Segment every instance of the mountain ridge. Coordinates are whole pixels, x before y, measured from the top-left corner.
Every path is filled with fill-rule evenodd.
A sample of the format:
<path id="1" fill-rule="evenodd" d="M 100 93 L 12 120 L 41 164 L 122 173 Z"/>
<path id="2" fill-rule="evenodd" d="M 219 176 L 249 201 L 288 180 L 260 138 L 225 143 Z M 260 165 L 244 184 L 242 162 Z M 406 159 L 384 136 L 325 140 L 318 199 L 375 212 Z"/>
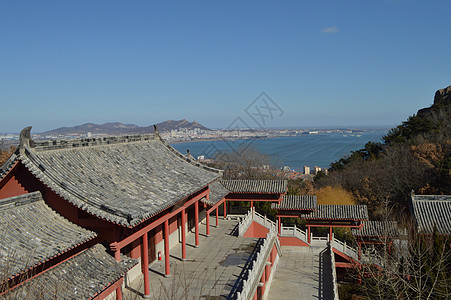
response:
<path id="1" fill-rule="evenodd" d="M 124 134 L 135 134 L 154 133 L 154 125 L 146 126 L 140 126 L 133 124 L 126 124 L 119 122 L 109 122 L 101 124 L 91 123 L 86 123 L 70 127 L 62 127 L 40 133 L 46 135 L 60 135 L 81 134 L 85 134 L 89 132 L 93 134 L 119 135 Z M 189 130 L 197 129 L 204 130 L 212 130 L 195 121 L 191 122 L 185 119 L 179 120 L 169 120 L 155 124 L 158 128 L 160 132 L 167 132 L 174 130 L 184 129 Z"/>

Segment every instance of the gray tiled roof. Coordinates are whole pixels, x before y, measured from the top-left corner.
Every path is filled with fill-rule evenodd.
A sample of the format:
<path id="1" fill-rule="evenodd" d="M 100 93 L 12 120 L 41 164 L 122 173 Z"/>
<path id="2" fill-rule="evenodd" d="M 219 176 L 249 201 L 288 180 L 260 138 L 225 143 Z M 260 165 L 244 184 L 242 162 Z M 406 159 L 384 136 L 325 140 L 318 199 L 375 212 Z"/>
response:
<path id="1" fill-rule="evenodd" d="M 97 244 L 90 248 L 49 270 L 24 283 L 24 284 L 4 295 L 6 298 L 11 297 L 15 299 L 89 299 L 105 290 L 110 285 L 122 277 L 130 269 L 139 262 L 136 260 L 123 257 L 119 263 L 110 255 L 106 251 L 104 246 Z"/>
<path id="2" fill-rule="evenodd" d="M 324 220 L 368 220 L 368 213 L 366 205 L 318 205 L 316 210 L 311 213 L 307 214 L 301 214 L 300 217 L 309 220 L 313 219 Z"/>
<path id="3" fill-rule="evenodd" d="M 45 204 L 39 191 L 32 193 L 0 200 L 0 270 L 7 270 L 6 278 L 10 278 L 26 270 L 42 263 L 57 255 L 61 254 L 80 244 L 92 239 L 97 236 L 96 233 L 77 226 L 55 212 Z"/>
<path id="4" fill-rule="evenodd" d="M 209 201 L 205 198 L 202 199 L 202 203 L 203 202 L 210 205 L 214 205 L 218 202 L 222 200 L 226 195 L 230 193 L 230 191 L 223 187 L 221 183 L 217 181 L 211 184 L 210 185 L 210 192 Z"/>
<path id="5" fill-rule="evenodd" d="M 412 204 L 411 208 L 414 217 L 418 232 L 432 234 L 434 230 L 434 224 L 438 234 L 451 234 L 451 195 L 412 195 Z"/>
<path id="6" fill-rule="evenodd" d="M 223 186 L 231 192 L 234 193 L 255 193 L 278 194 L 283 194 L 287 192 L 287 180 L 220 180 Z"/>
<path id="7" fill-rule="evenodd" d="M 271 203 L 271 208 L 277 210 L 315 210 L 317 207 L 317 197 L 313 195 L 283 195 L 283 198 L 280 204 L 276 203 Z"/>
<path id="8" fill-rule="evenodd" d="M 397 222 L 393 221 L 364 221 L 364 225 L 361 229 L 355 228 L 351 229 L 352 234 L 357 237 L 381 237 L 390 236 L 394 237 L 399 235 L 399 230 L 397 224 Z"/>
<path id="9" fill-rule="evenodd" d="M 205 166 L 186 157 L 178 152 L 156 134 L 143 135 L 39 142 L 23 138 L 19 147 L 14 154 L 38 179 L 55 192 L 74 205 L 87 212 L 100 218 L 125 226 L 132 227 L 160 212 L 199 190 L 221 177 L 221 171 Z M 27 136 L 27 132 L 22 132 L 20 137 Z"/>

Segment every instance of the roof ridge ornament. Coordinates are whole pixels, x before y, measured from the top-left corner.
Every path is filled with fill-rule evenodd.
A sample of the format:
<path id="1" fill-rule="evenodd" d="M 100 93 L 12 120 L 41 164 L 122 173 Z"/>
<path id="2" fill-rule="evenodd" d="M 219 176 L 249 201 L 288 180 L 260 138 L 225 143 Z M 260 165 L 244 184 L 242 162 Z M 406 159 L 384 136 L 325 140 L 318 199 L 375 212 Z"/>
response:
<path id="1" fill-rule="evenodd" d="M 160 138 L 158 126 L 157 128 L 157 125 L 153 125 L 154 129 L 154 131 L 155 137 L 156 137 Z"/>
<path id="2" fill-rule="evenodd" d="M 31 132 L 32 126 L 27 126 L 29 127 L 25 127 L 20 133 L 19 146 L 21 148 L 27 147 L 34 148 L 35 146 L 35 144 L 31 137 Z"/>

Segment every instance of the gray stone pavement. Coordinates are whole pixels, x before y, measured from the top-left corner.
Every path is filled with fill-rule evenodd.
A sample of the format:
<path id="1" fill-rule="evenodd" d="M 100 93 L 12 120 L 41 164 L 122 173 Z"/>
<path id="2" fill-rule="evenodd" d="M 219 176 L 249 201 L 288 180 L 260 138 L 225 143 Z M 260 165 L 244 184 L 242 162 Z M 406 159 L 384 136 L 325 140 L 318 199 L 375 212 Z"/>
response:
<path id="1" fill-rule="evenodd" d="M 282 255 L 279 259 L 278 265 L 270 289 L 267 299 L 271 300 L 290 299 L 325 299 L 323 300 L 333 299 L 333 286 L 331 280 L 330 258 L 325 247 L 296 247 L 282 246 Z"/>
<path id="2" fill-rule="evenodd" d="M 210 237 L 205 237 L 205 225 L 200 225 L 200 247 L 194 248 L 194 233 L 187 234 L 187 260 L 181 262 L 181 244 L 174 246 L 170 252 L 171 257 L 170 261 L 171 275 L 168 279 L 164 277 L 164 259 L 150 266 L 151 299 L 227 299 L 241 284 L 250 262 L 254 259 L 256 246 L 262 240 L 257 238 L 242 238 L 231 234 L 239 222 L 219 219 L 219 229 L 214 226 L 210 227 Z M 141 275 L 133 281 L 130 287 L 124 290 L 124 299 L 140 299 L 143 292 L 143 276 Z M 213 217 L 212 224 L 216 223 Z"/>

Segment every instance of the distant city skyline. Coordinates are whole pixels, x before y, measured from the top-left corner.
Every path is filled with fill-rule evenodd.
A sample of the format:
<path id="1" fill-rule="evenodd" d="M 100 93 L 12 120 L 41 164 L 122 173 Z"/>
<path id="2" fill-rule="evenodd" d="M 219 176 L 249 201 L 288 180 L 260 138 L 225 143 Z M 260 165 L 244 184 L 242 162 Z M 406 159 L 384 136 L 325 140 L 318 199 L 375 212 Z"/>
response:
<path id="1" fill-rule="evenodd" d="M 215 2 L 201 1 L 147 2 L 78 1 L 74 2 L 42 1 L 0 1 L 0 100 L 3 105 L 0 132 L 18 132 L 26 126 L 33 125 L 33 132 L 41 132 L 61 127 L 92 123 L 120 122 L 146 126 L 168 120 L 189 119 L 210 128 L 224 128 L 236 125 L 238 120 L 252 126 L 271 128 L 392 127 L 399 124 L 419 109 L 431 105 L 435 91 L 451 84 L 449 69 L 451 65 L 449 30 L 450 1 L 381 0 L 377 1 L 252 1 L 248 2 L 232 1 Z M 267 110 L 261 102 L 251 105 L 263 91 L 274 102 L 273 111 Z M 274 115 L 263 120 L 260 115 Z M 250 113 L 249 108 L 258 110 Z"/>

